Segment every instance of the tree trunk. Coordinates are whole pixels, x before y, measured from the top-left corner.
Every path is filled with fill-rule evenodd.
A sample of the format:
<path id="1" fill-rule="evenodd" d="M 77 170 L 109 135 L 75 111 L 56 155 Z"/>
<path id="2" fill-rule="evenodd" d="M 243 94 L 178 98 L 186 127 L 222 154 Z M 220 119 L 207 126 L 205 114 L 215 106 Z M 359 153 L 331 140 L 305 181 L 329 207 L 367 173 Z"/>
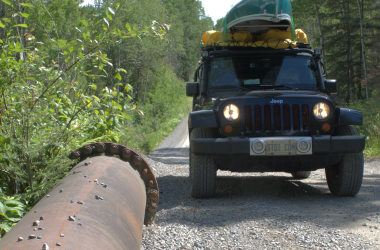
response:
<path id="1" fill-rule="evenodd" d="M 361 5 L 359 1 L 359 0 L 357 0 L 357 4 L 359 13 L 360 27 L 360 33 L 361 51 L 362 69 L 363 78 L 365 85 L 366 95 L 366 99 L 368 99 L 368 88 L 367 71 L 366 67 L 365 50 L 364 38 L 363 27 L 363 0 Z M 359 84 L 361 88 L 361 81 Z M 361 97 L 361 93 L 360 91 L 360 95 Z"/>
<path id="2" fill-rule="evenodd" d="M 342 7 L 344 15 L 344 19 L 346 34 L 346 47 L 347 55 L 346 59 L 347 65 L 346 71 L 347 69 L 347 92 L 346 101 L 350 103 L 353 99 L 353 93 L 352 78 L 353 74 L 352 69 L 353 69 L 352 62 L 352 51 L 351 36 L 350 15 L 350 5 L 349 0 L 346 0 L 342 1 Z"/>
<path id="3" fill-rule="evenodd" d="M 318 5 L 318 1 L 316 0 L 314 2 L 315 12 L 316 10 L 316 16 L 318 27 L 320 39 L 320 47 L 322 50 L 322 60 L 323 62 L 324 54 L 324 38 L 322 30 L 321 21 L 319 11 L 320 6 Z"/>

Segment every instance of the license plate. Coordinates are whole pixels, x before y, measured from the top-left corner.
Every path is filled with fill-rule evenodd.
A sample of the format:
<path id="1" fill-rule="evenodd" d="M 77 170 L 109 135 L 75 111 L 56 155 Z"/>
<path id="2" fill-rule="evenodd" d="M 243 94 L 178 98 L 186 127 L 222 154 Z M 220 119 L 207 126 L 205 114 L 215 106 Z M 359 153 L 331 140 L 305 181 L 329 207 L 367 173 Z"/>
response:
<path id="1" fill-rule="evenodd" d="M 265 142 L 265 154 L 268 155 L 296 155 L 296 150 L 297 145 L 295 140 L 281 140 L 279 141 L 269 140 Z"/>
<path id="2" fill-rule="evenodd" d="M 297 155 L 312 155 L 312 141 L 311 137 L 269 137 L 265 138 L 261 137 L 262 138 L 250 138 L 250 155 L 257 156 L 276 156 Z"/>

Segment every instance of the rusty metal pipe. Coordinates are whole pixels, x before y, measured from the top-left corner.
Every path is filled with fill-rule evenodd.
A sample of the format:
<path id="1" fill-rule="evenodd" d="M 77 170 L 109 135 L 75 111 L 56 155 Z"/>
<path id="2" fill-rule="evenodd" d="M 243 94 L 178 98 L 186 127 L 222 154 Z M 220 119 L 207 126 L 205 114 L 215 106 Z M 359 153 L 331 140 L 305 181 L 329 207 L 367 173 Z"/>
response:
<path id="1" fill-rule="evenodd" d="M 0 249 L 139 249 L 141 245 L 143 221 L 147 224 L 152 222 L 157 207 L 158 197 L 158 190 L 157 183 L 150 168 L 141 156 L 126 147 L 116 144 L 117 151 L 109 152 L 110 147 L 105 144 L 105 152 L 87 152 L 85 156 L 81 150 L 77 151 L 76 158 L 80 159 L 90 156 L 75 166 L 72 170 L 72 174 L 67 176 L 47 195 L 8 233 L 0 241 Z M 126 158 L 126 149 L 129 156 L 129 163 L 116 157 L 109 157 L 112 155 Z M 105 154 L 110 156 L 93 156 L 97 154 Z"/>

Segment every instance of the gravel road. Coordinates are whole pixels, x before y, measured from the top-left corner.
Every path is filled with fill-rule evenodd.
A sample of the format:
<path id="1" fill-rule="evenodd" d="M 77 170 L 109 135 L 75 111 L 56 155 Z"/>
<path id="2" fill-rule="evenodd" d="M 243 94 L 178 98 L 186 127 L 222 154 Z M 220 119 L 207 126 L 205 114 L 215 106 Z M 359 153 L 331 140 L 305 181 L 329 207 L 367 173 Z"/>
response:
<path id="1" fill-rule="evenodd" d="M 342 198 L 333 196 L 329 193 L 323 170 L 315 171 L 308 180 L 299 181 L 293 180 L 287 173 L 241 174 L 218 171 L 217 188 L 217 197 L 212 199 L 193 199 L 190 195 L 190 183 L 188 177 L 188 143 L 186 122 L 184 121 L 147 159 L 154 169 L 160 189 L 160 201 L 155 224 L 144 228 L 142 249 L 271 249 L 275 248 L 298 249 L 380 249 L 380 160 L 366 160 L 364 182 L 360 192 L 356 197 Z"/>

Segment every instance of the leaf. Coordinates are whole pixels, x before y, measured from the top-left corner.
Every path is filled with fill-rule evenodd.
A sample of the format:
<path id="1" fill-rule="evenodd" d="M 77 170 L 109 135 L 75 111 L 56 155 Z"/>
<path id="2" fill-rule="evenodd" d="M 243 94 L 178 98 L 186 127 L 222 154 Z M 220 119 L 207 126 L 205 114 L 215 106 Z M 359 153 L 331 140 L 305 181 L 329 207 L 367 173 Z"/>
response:
<path id="1" fill-rule="evenodd" d="M 19 201 L 12 199 L 10 199 L 4 202 L 4 204 L 8 207 L 18 207 L 23 208 L 24 206 L 24 204 Z"/>
<path id="2" fill-rule="evenodd" d="M 0 204 L 0 215 L 6 217 L 6 207 L 1 201 Z"/>
<path id="3" fill-rule="evenodd" d="M 112 17 L 110 13 L 107 11 L 106 10 L 106 15 L 110 21 L 112 21 Z"/>
<path id="4" fill-rule="evenodd" d="M 108 7 L 108 11 L 113 15 L 115 15 L 115 12 L 112 8 Z"/>
<path id="5" fill-rule="evenodd" d="M 1 1 L 10 6 L 12 6 L 12 4 L 7 0 L 1 0 Z"/>
<path id="6" fill-rule="evenodd" d="M 118 67 L 117 72 L 123 72 L 123 73 L 127 74 L 127 71 L 123 68 L 119 68 Z"/>
<path id="7" fill-rule="evenodd" d="M 21 3 L 19 4 L 26 7 L 30 7 L 30 8 L 34 7 L 32 4 L 28 3 Z"/>
<path id="8" fill-rule="evenodd" d="M 126 92 L 128 92 L 132 90 L 133 89 L 132 85 L 128 84 L 126 84 L 125 88 L 124 88 Z"/>
<path id="9" fill-rule="evenodd" d="M 0 20 L 0 28 L 5 28 L 5 26 Z"/>
<path id="10" fill-rule="evenodd" d="M 19 210 L 21 209 L 14 208 L 7 208 L 7 214 L 9 218 L 17 219 L 18 218 L 22 217 L 23 213 L 23 212 Z M 17 216 L 12 216 L 14 215 L 12 214 L 16 215 Z M 8 215 L 11 213 L 12 215 Z"/>
<path id="11" fill-rule="evenodd" d="M 115 76 L 115 78 L 119 80 L 120 82 L 122 79 L 122 78 L 120 74 L 121 73 L 117 73 Z"/>
<path id="12" fill-rule="evenodd" d="M 4 223 L 0 224 L 0 229 L 2 229 L 6 232 L 7 232 L 11 230 L 11 226 L 8 225 Z"/>
<path id="13" fill-rule="evenodd" d="M 14 27 L 20 27 L 27 28 L 28 27 L 27 24 L 16 24 L 18 25 L 14 25 Z"/>
<path id="14" fill-rule="evenodd" d="M 25 13 L 21 13 L 21 16 L 25 18 L 28 18 L 30 15 L 31 14 Z"/>
<path id="15" fill-rule="evenodd" d="M 127 28 L 128 32 L 131 32 L 131 27 L 129 23 L 126 23 L 125 26 Z"/>
<path id="16" fill-rule="evenodd" d="M 94 90 L 98 89 L 97 88 L 97 85 L 93 84 L 89 85 L 90 88 Z"/>
<path id="17" fill-rule="evenodd" d="M 88 26 L 88 22 L 85 20 L 80 20 L 81 24 L 85 26 L 86 28 Z"/>

